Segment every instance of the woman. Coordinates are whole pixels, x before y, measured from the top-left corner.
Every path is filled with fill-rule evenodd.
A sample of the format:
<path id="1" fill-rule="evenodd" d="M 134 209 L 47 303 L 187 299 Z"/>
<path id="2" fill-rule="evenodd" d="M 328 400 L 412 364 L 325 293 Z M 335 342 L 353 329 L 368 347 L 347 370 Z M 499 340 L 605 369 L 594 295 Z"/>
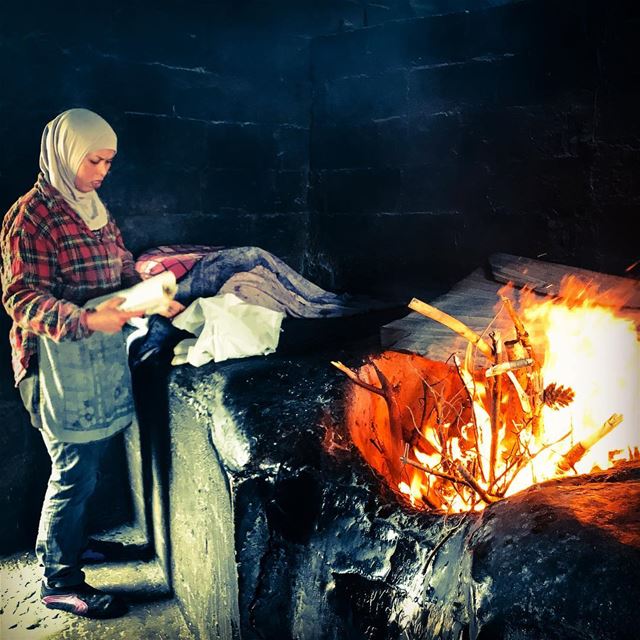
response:
<path id="1" fill-rule="evenodd" d="M 96 193 L 106 177 L 117 151 L 117 138 L 112 128 L 99 115 L 84 109 L 71 109 L 55 117 L 43 131 L 39 163 L 41 171 L 33 189 L 19 199 L 4 216 L 1 233 L 3 306 L 13 320 L 10 336 L 15 381 L 34 426 L 40 429 L 51 460 L 52 470 L 42 509 L 35 552 L 45 572 L 40 593 L 45 606 L 89 617 L 109 617 L 125 610 L 115 597 L 86 585 L 81 565 L 81 553 L 86 544 L 84 520 L 87 501 L 94 489 L 100 459 L 110 436 L 130 422 L 125 413 L 119 423 L 95 428 L 95 421 L 74 429 L 69 425 L 60 425 L 54 409 L 69 403 L 70 388 L 59 389 L 66 365 L 75 360 L 77 354 L 92 350 L 95 340 L 103 340 L 99 350 L 123 354 L 121 329 L 129 318 L 140 314 L 119 310 L 120 298 L 114 298 L 93 308 L 87 301 L 138 282 L 139 278 L 115 222 Z M 85 372 L 72 378 L 80 397 L 90 404 L 101 382 Z M 101 397 L 105 414 L 114 415 L 112 399 Z M 176 301 L 166 314 L 170 318 L 183 308 Z M 126 369 L 119 354 L 115 366 Z M 64 345 L 82 349 L 66 352 Z"/>

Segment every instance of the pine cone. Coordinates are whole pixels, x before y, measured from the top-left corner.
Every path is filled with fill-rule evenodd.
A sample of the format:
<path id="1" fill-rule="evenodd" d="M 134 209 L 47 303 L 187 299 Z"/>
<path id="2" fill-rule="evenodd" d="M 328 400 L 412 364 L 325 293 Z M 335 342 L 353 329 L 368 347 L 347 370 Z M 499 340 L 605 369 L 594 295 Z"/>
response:
<path id="1" fill-rule="evenodd" d="M 575 395 L 573 390 L 569 387 L 564 387 L 555 383 L 551 383 L 544 389 L 543 398 L 544 404 L 555 410 L 568 406 L 573 400 Z"/>

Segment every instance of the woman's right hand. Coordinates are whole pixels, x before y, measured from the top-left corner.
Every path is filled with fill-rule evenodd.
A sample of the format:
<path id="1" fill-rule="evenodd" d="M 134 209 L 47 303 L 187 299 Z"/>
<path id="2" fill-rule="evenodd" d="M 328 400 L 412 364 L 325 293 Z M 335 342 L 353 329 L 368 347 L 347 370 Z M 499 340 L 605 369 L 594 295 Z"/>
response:
<path id="1" fill-rule="evenodd" d="M 143 312 L 139 311 L 123 311 L 118 308 L 125 299 L 121 297 L 115 297 L 99 304 L 95 309 L 86 314 L 86 325 L 92 331 L 98 331 L 111 334 L 120 331 L 124 325 L 130 318 L 143 316 Z"/>

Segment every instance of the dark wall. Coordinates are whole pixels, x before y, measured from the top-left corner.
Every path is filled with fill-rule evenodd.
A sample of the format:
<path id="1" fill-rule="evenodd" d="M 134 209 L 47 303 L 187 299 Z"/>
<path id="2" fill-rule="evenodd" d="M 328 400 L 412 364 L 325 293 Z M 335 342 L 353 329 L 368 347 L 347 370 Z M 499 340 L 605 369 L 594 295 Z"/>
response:
<path id="1" fill-rule="evenodd" d="M 12 90 L 4 93 L 3 138 L 20 153 L 10 161 L 3 157 L 0 198 L 5 207 L 32 184 L 36 168 L 39 136 L 44 124 L 59 111 L 74 105 L 95 109 L 110 121 L 119 135 L 119 154 L 113 173 L 101 194 L 121 224 L 127 241 L 134 252 L 162 242 L 244 243 L 253 238 L 288 256 L 299 254 L 304 226 L 298 222 L 306 211 L 309 93 L 306 24 L 282 24 L 267 11 L 247 23 L 235 3 L 191 4 L 182 9 L 160 10 L 153 3 L 139 2 L 101 14 L 99 26 L 91 13 L 54 9 L 34 26 L 8 35 L 2 43 L 5 74 Z M 271 23 L 262 28 L 261 19 Z"/>
<path id="2" fill-rule="evenodd" d="M 639 13 L 621 2 L 558 3 L 551 0 L 528 0 L 485 10 L 391 22 L 370 28 L 315 39 L 312 48 L 313 99 L 311 163 L 311 243 L 316 252 L 315 272 L 342 287 L 419 287 L 430 281 L 454 280 L 483 262 L 492 251 L 505 251 L 620 274 L 638 255 L 638 214 L 640 210 L 640 74 L 637 68 Z"/>
<path id="3" fill-rule="evenodd" d="M 47 121 L 66 108 L 82 106 L 96 110 L 112 124 L 119 136 L 119 152 L 112 175 L 100 193 L 123 228 L 125 239 L 135 253 L 163 242 L 199 242 L 217 244 L 260 244 L 299 267 L 307 244 L 309 133 L 312 122 L 312 89 L 309 55 L 311 41 L 318 36 L 359 30 L 376 24 L 440 12 L 490 6 L 505 0 L 434 0 L 429 2 L 344 0 L 315 0 L 187 2 L 169 8 L 144 0 L 101 6 L 99 14 L 80 2 L 66 2 L 62 8 L 43 1 L 37 8 L 30 4 L 3 10 L 0 31 L 0 76 L 3 90 L 0 96 L 0 133 L 5 151 L 0 158 L 0 210 L 4 210 L 35 181 L 40 134 Z"/>

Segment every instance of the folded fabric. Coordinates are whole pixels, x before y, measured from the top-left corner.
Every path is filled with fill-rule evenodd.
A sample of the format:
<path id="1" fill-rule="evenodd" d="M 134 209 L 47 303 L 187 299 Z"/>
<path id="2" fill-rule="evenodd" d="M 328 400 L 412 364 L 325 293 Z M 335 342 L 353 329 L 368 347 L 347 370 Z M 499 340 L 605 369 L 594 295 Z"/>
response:
<path id="1" fill-rule="evenodd" d="M 219 362 L 232 358 L 241 358 L 256 355 L 263 355 L 274 352 L 279 341 L 280 329 L 284 313 L 244 302 L 231 293 L 207 298 L 198 298 L 184 311 L 173 319 L 173 326 L 194 334 L 197 339 L 188 339 L 175 346 L 173 364 L 189 363 L 195 366 L 200 366 L 212 360 Z"/>
<path id="2" fill-rule="evenodd" d="M 360 314 L 385 306 L 377 301 L 333 293 L 325 290 L 305 278 L 276 256 L 260 248 L 251 246 L 226 248 L 200 245 L 175 245 L 157 247 L 140 256 L 135 266 L 144 278 L 157 270 L 170 269 L 179 281 L 176 299 L 186 306 L 195 300 L 229 293 L 252 305 L 257 305 L 298 318 L 333 318 Z M 131 361 L 133 368 L 150 357 L 172 349 L 180 337 L 180 331 L 164 318 L 155 316 L 150 319 L 148 334 L 133 343 Z M 183 344 L 184 354 L 176 357 L 176 361 L 186 361 L 187 344 Z"/>
<path id="3" fill-rule="evenodd" d="M 302 276 L 276 256 L 258 247 L 249 246 L 224 249 L 203 257 L 179 283 L 176 298 L 183 303 L 192 301 L 197 298 L 213 296 L 219 293 L 232 293 L 252 304 L 263 305 L 269 297 L 273 302 L 265 305 L 278 310 L 282 310 L 294 317 L 335 317 L 349 315 L 364 311 L 361 305 L 356 305 L 347 297 L 327 291 Z"/>
<path id="4" fill-rule="evenodd" d="M 259 305 L 276 311 L 280 311 L 291 317 L 305 318 L 336 317 L 353 314 L 356 309 L 346 304 L 343 298 L 333 293 L 322 291 L 318 292 L 314 291 L 315 299 L 310 299 L 296 288 L 289 288 L 280 282 L 278 275 L 268 268 L 259 265 L 249 271 L 236 273 L 229 278 L 219 290 L 220 294 L 231 293 L 248 303 Z"/>

